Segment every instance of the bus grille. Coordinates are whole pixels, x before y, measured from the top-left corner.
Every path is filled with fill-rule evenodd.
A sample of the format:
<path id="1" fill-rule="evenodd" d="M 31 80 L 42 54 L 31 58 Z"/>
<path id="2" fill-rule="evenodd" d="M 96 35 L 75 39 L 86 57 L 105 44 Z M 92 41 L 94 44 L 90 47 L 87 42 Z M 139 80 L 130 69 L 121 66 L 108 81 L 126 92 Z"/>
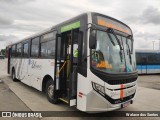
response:
<path id="1" fill-rule="evenodd" d="M 106 82 L 111 85 L 123 84 L 130 83 L 136 81 L 137 78 L 130 78 L 132 79 L 128 79 L 114 80 L 110 80 Z"/>

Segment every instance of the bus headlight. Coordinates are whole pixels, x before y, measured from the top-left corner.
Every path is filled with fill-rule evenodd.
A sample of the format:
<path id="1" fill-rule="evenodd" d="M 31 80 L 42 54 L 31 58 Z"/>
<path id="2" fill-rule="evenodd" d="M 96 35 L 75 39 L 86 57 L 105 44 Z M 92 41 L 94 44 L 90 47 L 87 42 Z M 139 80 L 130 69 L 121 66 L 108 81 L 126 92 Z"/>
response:
<path id="1" fill-rule="evenodd" d="M 105 90 L 104 86 L 102 86 L 96 83 L 92 82 L 93 86 L 93 89 L 102 95 L 105 95 Z"/>

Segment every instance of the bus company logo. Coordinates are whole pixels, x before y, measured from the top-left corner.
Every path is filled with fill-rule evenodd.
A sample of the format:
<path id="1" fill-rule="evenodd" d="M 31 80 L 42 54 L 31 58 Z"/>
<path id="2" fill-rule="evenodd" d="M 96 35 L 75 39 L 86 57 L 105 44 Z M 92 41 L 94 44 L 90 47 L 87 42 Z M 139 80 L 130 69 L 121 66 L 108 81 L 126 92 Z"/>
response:
<path id="1" fill-rule="evenodd" d="M 30 112 L 32 113 L 28 112 L 21 112 L 23 113 L 19 112 L 2 112 L 2 117 L 20 117 L 18 118 L 22 117 L 20 118 L 24 117 L 22 118 L 27 117 L 33 117 L 42 118 L 42 113 L 38 113 L 34 112 L 35 113 Z"/>
<path id="2" fill-rule="evenodd" d="M 33 60 L 32 60 L 31 64 L 31 68 L 35 69 L 39 69 L 40 70 L 42 66 L 37 64 L 37 62 Z"/>
<path id="3" fill-rule="evenodd" d="M 31 68 L 34 69 L 39 69 L 40 70 L 42 66 L 37 64 L 37 62 L 33 60 L 28 59 L 30 60 L 28 60 L 28 65 L 31 65 Z"/>
<path id="4" fill-rule="evenodd" d="M 2 117 L 11 117 L 11 112 L 2 112 Z"/>

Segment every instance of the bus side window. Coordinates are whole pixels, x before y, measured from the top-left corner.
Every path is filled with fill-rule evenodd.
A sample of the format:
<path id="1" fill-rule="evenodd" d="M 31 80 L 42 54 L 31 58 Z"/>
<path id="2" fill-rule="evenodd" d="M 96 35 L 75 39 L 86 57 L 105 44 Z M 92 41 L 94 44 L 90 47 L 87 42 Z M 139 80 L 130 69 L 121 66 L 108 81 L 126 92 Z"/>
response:
<path id="1" fill-rule="evenodd" d="M 49 57 L 54 57 L 55 55 L 55 40 L 50 40 L 52 41 L 48 41 L 47 48 L 47 53 Z"/>
<path id="2" fill-rule="evenodd" d="M 78 44 L 74 44 L 73 47 L 73 54 L 74 58 L 78 58 Z"/>
<path id="3" fill-rule="evenodd" d="M 20 43 L 18 43 L 16 49 L 17 47 L 16 52 L 16 57 L 21 57 L 22 53 L 21 55 L 22 51 L 22 44 Z"/>
<path id="4" fill-rule="evenodd" d="M 41 57 L 51 57 L 55 56 L 55 40 L 50 40 L 52 41 L 49 41 L 41 43 Z"/>
<path id="5" fill-rule="evenodd" d="M 41 57 L 47 57 L 47 42 L 43 42 L 42 44 L 41 42 L 41 46 L 40 49 L 41 47 L 40 53 Z"/>
<path id="6" fill-rule="evenodd" d="M 31 57 L 39 57 L 39 37 L 32 39 L 31 42 Z"/>
<path id="7" fill-rule="evenodd" d="M 85 55 L 87 51 L 85 51 L 85 41 L 82 39 L 86 39 L 83 37 L 85 36 L 83 31 L 79 31 L 78 38 L 78 73 L 79 73 L 84 76 L 86 76 L 86 72 L 87 73 L 85 69 L 84 69 L 87 65 L 87 61 L 86 63 L 87 57 L 86 59 Z"/>
<path id="8" fill-rule="evenodd" d="M 12 48 L 11 57 L 15 57 L 15 45 L 13 45 Z"/>
<path id="9" fill-rule="evenodd" d="M 141 55 L 140 53 L 136 53 L 136 55 L 137 65 L 141 65 L 142 64 Z"/>
<path id="10" fill-rule="evenodd" d="M 22 56 L 24 57 L 28 57 L 29 53 L 29 47 L 28 42 L 23 44 Z"/>
<path id="11" fill-rule="evenodd" d="M 44 57 L 48 57 L 46 58 L 51 57 L 53 58 L 55 55 L 55 46 L 56 32 L 54 31 L 55 32 L 51 32 L 46 34 L 41 37 L 40 48 L 40 56 L 44 58 Z"/>

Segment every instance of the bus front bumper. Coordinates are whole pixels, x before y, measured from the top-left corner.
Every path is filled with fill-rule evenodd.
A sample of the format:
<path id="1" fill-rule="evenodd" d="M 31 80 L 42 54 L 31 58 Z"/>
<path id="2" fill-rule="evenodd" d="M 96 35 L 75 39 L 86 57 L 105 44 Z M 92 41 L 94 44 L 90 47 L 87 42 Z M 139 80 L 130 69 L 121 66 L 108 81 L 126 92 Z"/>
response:
<path id="1" fill-rule="evenodd" d="M 102 112 L 111 111 L 123 108 L 124 106 L 122 105 L 125 105 L 126 104 L 125 108 L 126 107 L 130 104 L 132 104 L 135 100 L 135 95 L 133 98 L 121 103 L 117 104 L 112 104 L 107 100 L 105 100 L 107 99 L 103 97 L 94 91 L 91 91 L 87 96 L 87 103 L 86 112 L 91 113 L 95 113 Z"/>

